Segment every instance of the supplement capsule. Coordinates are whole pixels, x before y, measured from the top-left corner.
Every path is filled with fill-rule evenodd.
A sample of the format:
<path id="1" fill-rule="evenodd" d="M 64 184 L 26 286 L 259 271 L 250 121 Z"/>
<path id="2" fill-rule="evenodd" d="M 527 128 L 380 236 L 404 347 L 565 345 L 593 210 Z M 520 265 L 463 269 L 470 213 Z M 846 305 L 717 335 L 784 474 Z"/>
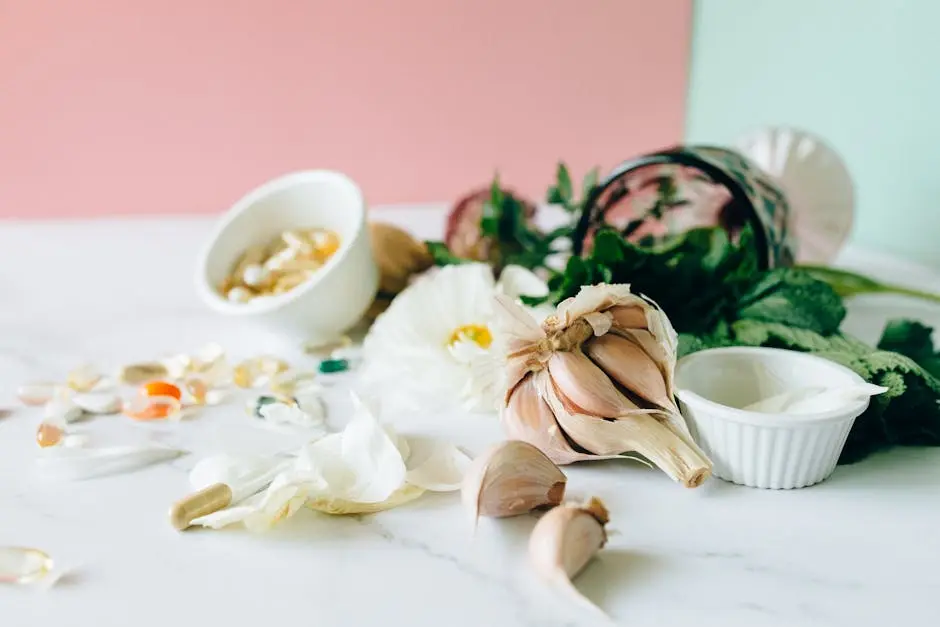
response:
<path id="1" fill-rule="evenodd" d="M 195 519 L 218 511 L 226 507 L 231 503 L 233 496 L 232 489 L 224 483 L 218 483 L 209 486 L 184 498 L 172 505 L 169 514 L 170 522 L 175 529 L 182 530 L 188 528 Z"/>

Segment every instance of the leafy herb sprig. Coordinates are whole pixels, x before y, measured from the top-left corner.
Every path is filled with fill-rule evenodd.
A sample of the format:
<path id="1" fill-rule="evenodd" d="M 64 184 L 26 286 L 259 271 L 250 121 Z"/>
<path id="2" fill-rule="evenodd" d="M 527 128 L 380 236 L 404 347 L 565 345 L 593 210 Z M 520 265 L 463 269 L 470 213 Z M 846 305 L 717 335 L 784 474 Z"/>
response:
<path id="1" fill-rule="evenodd" d="M 566 223 L 546 233 L 533 226 L 528 218 L 524 203 L 502 189 L 497 173 L 490 187 L 490 195 L 484 206 L 479 225 L 481 236 L 492 241 L 492 257 L 489 261 L 497 271 L 508 265 L 519 265 L 531 270 L 543 270 L 550 274 L 555 273 L 549 262 L 553 255 L 567 248 L 584 205 L 591 191 L 597 183 L 599 169 L 593 169 L 585 175 L 580 197 L 576 196 L 569 171 L 564 163 L 559 163 L 556 172 L 556 181 L 548 191 L 547 202 L 561 206 L 569 217 Z M 436 265 L 450 265 L 472 261 L 453 254 L 444 242 L 426 242 Z"/>

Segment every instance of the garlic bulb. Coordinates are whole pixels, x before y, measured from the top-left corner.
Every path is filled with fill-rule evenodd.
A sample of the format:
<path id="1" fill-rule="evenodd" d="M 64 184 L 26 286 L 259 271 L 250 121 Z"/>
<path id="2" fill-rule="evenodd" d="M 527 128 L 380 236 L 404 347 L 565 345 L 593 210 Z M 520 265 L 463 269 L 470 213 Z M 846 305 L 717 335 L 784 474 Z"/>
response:
<path id="1" fill-rule="evenodd" d="M 530 560 L 537 573 L 550 584 L 565 593 L 573 596 L 578 602 L 600 611 L 572 585 L 571 580 L 579 574 L 599 550 L 606 544 L 607 538 L 605 526 L 609 521 L 608 510 L 598 498 L 592 498 L 584 505 L 566 504 L 553 508 L 537 522 L 530 536 L 529 547 Z"/>
<path id="2" fill-rule="evenodd" d="M 628 452 L 638 453 L 687 487 L 697 487 L 711 474 L 711 463 L 694 441 L 673 397 L 677 336 L 665 314 L 655 303 L 630 292 L 629 286 L 602 284 L 583 288 L 578 295 L 561 303 L 555 312 L 538 325 L 529 313 L 509 299 L 497 296 L 498 330 L 506 350 L 507 394 L 500 415 L 507 436 L 526 441 L 542 449 L 555 463 L 566 464 L 582 460 L 621 456 Z"/>
<path id="3" fill-rule="evenodd" d="M 368 317 L 373 319 L 386 309 L 393 298 L 407 286 L 411 277 L 433 266 L 433 260 L 425 245 L 400 228 L 388 224 L 375 222 L 369 224 L 372 253 L 380 273 L 379 292 L 368 313 Z"/>
<path id="4" fill-rule="evenodd" d="M 466 473 L 462 486 L 462 501 L 471 512 L 475 523 L 479 516 L 498 517 L 507 517 L 526 513 L 540 507 L 558 505 L 564 497 L 567 479 L 564 473 L 538 448 L 526 442 L 515 440 L 510 440 L 495 445 L 475 459 Z"/>

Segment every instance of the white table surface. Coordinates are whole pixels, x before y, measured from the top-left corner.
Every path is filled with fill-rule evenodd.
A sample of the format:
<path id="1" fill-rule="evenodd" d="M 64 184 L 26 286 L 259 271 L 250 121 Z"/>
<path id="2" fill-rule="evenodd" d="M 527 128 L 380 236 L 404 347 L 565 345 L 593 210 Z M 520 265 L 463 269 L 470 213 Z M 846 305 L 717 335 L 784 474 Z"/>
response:
<path id="1" fill-rule="evenodd" d="M 289 625 L 546 626 L 599 624 L 556 600 L 529 573 L 524 553 L 532 518 L 483 522 L 472 541 L 456 494 L 427 496 L 408 506 L 370 517 L 336 518 L 304 511 L 265 536 L 239 529 L 178 534 L 167 524 L 167 506 L 187 491 L 187 469 L 204 455 L 222 451 L 276 451 L 293 444 L 287 436 L 253 428 L 238 401 L 177 425 L 140 425 L 119 416 L 96 418 L 81 427 L 98 439 L 141 437 L 149 431 L 193 454 L 133 473 L 75 483 L 52 483 L 35 476 L 33 436 L 41 411 L 22 407 L 0 422 L 0 544 L 42 547 L 72 572 L 47 592 L 17 586 L 0 586 L 0 626 L 69 625 L 152 627 Z M 660 473 L 626 463 L 611 462 L 568 468 L 570 496 L 598 495 L 610 505 L 614 533 L 608 546 L 576 583 L 622 625 L 844 625 L 848 627 L 934 624 L 940 583 L 940 450 L 895 450 L 837 470 L 829 480 L 812 488 L 783 492 L 754 490 L 713 480 L 698 490 L 684 490 Z M 0 406 L 15 406 L 14 389 L 25 380 L 62 379 L 69 368 L 87 361 L 109 368 L 218 341 L 236 358 L 271 350 L 294 358 L 293 349 L 222 320 L 202 307 L 191 288 L 194 258 L 209 229 L 212 218 L 163 218 L 37 223 L 0 223 Z M 496 421 L 455 414 L 407 417 L 400 429 L 445 437 L 473 452 L 500 436 Z M 886 316 L 909 315 L 940 325 L 939 309 L 906 299 L 869 298 L 855 302 L 845 327 L 867 339 L 875 339 Z M 848 250 L 841 262 L 886 278 L 940 290 L 940 274 L 863 251 Z M 405 225 L 422 237 L 439 237 L 443 214 L 435 207 L 378 209 L 373 216 Z M 331 394 L 330 423 L 342 427 L 347 407 L 339 385 Z"/>

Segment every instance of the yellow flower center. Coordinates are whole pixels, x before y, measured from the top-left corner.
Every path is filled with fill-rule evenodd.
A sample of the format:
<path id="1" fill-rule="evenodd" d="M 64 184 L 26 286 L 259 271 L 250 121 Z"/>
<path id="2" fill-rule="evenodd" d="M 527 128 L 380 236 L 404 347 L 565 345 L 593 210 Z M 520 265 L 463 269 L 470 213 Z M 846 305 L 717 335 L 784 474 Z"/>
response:
<path id="1" fill-rule="evenodd" d="M 489 348 L 492 343 L 493 338 L 491 333 L 487 326 L 477 324 L 461 325 L 453 331 L 448 341 L 448 346 L 452 346 L 460 341 L 472 341 L 482 348 Z"/>

